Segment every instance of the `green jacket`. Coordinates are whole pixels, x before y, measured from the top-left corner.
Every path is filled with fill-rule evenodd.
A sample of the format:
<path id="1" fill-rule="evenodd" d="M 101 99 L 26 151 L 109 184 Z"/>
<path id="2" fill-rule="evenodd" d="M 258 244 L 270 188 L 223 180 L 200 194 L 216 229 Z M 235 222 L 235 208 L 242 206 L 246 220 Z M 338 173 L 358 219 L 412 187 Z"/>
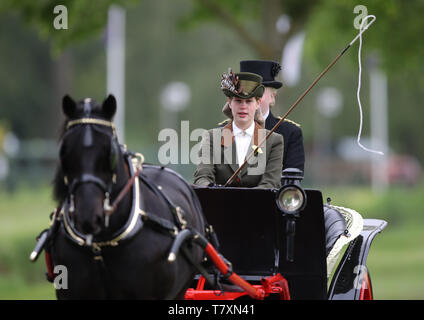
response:
<path id="1" fill-rule="evenodd" d="M 229 122 L 225 127 L 208 130 L 203 137 L 199 154 L 200 161 L 194 174 L 194 184 L 203 186 L 207 186 L 211 183 L 215 184 L 224 185 L 239 167 L 237 160 L 236 148 L 232 128 L 232 122 Z M 252 156 L 245 167 L 241 171 L 235 182 L 230 186 L 245 187 L 272 188 L 279 188 L 281 185 L 281 178 L 283 151 L 283 137 L 273 132 L 256 155 Z M 254 149 L 253 145 L 257 146 L 269 132 L 269 131 L 255 123 L 254 135 L 246 158 Z"/>

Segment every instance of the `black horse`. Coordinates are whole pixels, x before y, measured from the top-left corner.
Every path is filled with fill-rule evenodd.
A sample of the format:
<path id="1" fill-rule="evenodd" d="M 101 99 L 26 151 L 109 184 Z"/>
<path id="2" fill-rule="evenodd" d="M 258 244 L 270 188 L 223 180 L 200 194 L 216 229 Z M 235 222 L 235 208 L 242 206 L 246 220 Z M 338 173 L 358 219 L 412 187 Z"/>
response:
<path id="1" fill-rule="evenodd" d="M 76 103 L 68 96 L 63 97 L 63 111 L 66 117 L 61 137 L 60 158 L 55 179 L 54 193 L 59 206 L 52 220 L 57 230 L 51 238 L 49 248 L 53 266 L 64 265 L 66 279 L 61 279 L 62 286 L 56 286 L 57 299 L 181 299 L 196 273 L 194 265 L 201 262 L 203 253 L 200 247 L 189 244 L 183 245 L 185 254 L 178 254 L 174 262 L 168 262 L 168 254 L 177 234 L 185 230 L 195 230 L 204 235 L 205 225 L 200 204 L 190 185 L 174 171 L 162 167 L 143 164 L 141 173 L 136 172 L 134 156 L 119 145 L 112 119 L 116 111 L 116 99 L 110 94 L 101 105 L 88 98 Z M 111 205 L 125 185 L 129 187 L 128 191 L 110 215 Z M 129 181 L 132 177 L 134 181 L 130 188 Z"/>

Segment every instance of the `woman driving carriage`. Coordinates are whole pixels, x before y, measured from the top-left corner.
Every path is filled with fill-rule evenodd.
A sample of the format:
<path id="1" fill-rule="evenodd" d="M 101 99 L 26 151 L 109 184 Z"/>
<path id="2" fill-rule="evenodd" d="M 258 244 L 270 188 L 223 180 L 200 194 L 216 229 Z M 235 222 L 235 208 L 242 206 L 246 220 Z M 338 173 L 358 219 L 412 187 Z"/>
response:
<path id="1" fill-rule="evenodd" d="M 227 101 L 222 112 L 232 120 L 226 126 L 208 130 L 203 137 L 199 153 L 200 161 L 194 174 L 194 184 L 202 186 L 221 185 L 226 184 L 228 180 L 238 169 L 253 150 L 258 151 L 250 159 L 229 186 L 238 187 L 280 188 L 280 176 L 282 168 L 283 146 L 283 136 L 274 133 L 256 150 L 258 145 L 270 131 L 263 128 L 264 121 L 259 106 L 264 90 L 261 76 L 251 73 L 244 72 L 234 74 L 230 69 L 228 74 L 222 74 L 221 88 L 227 97 Z"/>

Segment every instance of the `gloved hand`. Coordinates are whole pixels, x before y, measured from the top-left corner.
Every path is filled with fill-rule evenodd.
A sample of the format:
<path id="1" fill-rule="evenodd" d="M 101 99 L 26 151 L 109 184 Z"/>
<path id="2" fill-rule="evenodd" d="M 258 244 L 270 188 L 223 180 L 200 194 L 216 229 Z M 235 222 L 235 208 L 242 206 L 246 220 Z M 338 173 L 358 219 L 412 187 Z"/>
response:
<path id="1" fill-rule="evenodd" d="M 224 186 L 217 184 L 216 184 L 212 182 L 207 186 L 210 188 L 220 188 Z"/>

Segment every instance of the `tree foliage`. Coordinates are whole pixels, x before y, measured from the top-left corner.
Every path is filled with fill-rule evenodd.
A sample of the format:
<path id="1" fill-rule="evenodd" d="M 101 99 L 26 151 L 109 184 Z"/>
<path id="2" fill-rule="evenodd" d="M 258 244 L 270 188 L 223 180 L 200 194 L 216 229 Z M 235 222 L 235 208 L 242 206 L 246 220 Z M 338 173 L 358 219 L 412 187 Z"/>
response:
<path id="1" fill-rule="evenodd" d="M 217 20 L 223 23 L 238 34 L 244 42 L 250 46 L 257 52 L 258 56 L 267 59 L 278 59 L 281 55 L 281 51 L 288 39 L 294 34 L 302 30 L 311 12 L 322 0 L 249 0 L 245 1 L 235 0 L 194 0 L 194 8 L 192 12 L 185 17 L 185 24 L 189 24 L 198 23 L 202 21 L 208 21 Z M 289 30 L 284 34 L 279 33 L 276 29 L 276 21 L 283 14 L 290 16 L 292 21 Z"/>
<path id="2" fill-rule="evenodd" d="M 36 1 L 28 0 L 3 0 L 0 4 L 0 11 L 15 12 L 19 13 L 27 24 L 36 28 L 42 38 L 51 40 L 53 53 L 56 55 L 60 54 L 67 46 L 84 41 L 100 33 L 104 28 L 107 22 L 107 15 L 110 5 L 115 4 L 126 7 L 136 2 L 135 0 L 63 0 L 59 2 L 56 0 L 40 0 Z M 58 5 L 62 5 L 67 8 L 68 16 L 68 29 L 65 31 L 60 29 L 58 30 L 54 28 L 53 23 L 55 17 L 54 8 Z"/>
<path id="3" fill-rule="evenodd" d="M 240 35 L 243 40 L 257 52 L 259 58 L 280 59 L 284 46 L 291 36 L 303 30 L 307 32 L 306 50 L 309 55 L 315 57 L 320 64 L 328 63 L 328 55 L 334 55 L 333 51 L 328 50 L 337 47 L 341 49 L 358 33 L 353 26 L 353 21 L 356 15 L 353 11 L 356 5 L 365 5 L 369 14 L 375 15 L 377 20 L 366 34 L 368 48 L 378 51 L 381 58 L 383 67 L 388 71 L 415 70 L 423 67 L 421 62 L 424 51 L 424 43 L 421 39 L 421 33 L 424 28 L 424 21 L 421 16 L 424 9 L 424 1 L 420 0 L 403 1 L 399 0 L 375 0 L 371 1 L 347 0 L 342 1 L 334 0 L 263 0 L 259 1 L 221 0 L 194 0 L 194 10 L 185 19 L 185 25 L 215 20 L 223 23 L 235 32 Z M 278 18 L 284 14 L 289 16 L 291 21 L 289 30 L 284 34 L 279 34 L 275 27 Z M 256 20 L 258 29 L 250 33 L 249 26 L 252 20 Z"/>
<path id="4" fill-rule="evenodd" d="M 259 58 L 280 60 L 285 45 L 292 36 L 301 31 L 307 31 L 306 52 L 317 59 L 321 63 L 327 62 L 328 48 L 340 47 L 351 40 L 357 32 L 353 27 L 354 15 L 353 11 L 356 5 L 365 5 L 369 13 L 376 16 L 377 20 L 366 34 L 368 48 L 378 51 L 384 68 L 388 71 L 415 70 L 422 67 L 421 61 L 424 51 L 424 42 L 419 39 L 424 28 L 424 21 L 421 17 L 424 7 L 424 0 L 374 0 L 365 2 L 357 0 L 228 0 L 193 0 L 192 10 L 180 20 L 179 26 L 187 29 L 205 22 L 217 21 L 225 25 L 257 53 Z M 36 27 L 42 37 L 51 40 L 54 52 L 58 53 L 71 44 L 81 42 L 100 33 L 106 24 L 108 7 L 114 3 L 128 8 L 139 1 L 135 0 L 64 0 L 60 3 L 68 8 L 69 20 L 69 29 L 65 31 L 53 29 L 54 7 L 59 3 L 55 0 L 3 0 L 0 4 L 0 11 L 18 11 L 27 23 Z M 286 33 L 279 33 L 276 28 L 276 21 L 284 14 L 290 18 L 290 26 Z"/>
<path id="5" fill-rule="evenodd" d="M 224 118 L 220 111 L 223 99 L 218 84 L 221 74 L 229 66 L 236 67 L 241 59 L 269 58 L 279 61 L 285 44 L 290 37 L 305 30 L 305 55 L 302 66 L 302 77 L 297 87 L 283 87 L 277 104 L 291 104 L 319 73 L 353 38 L 358 32 L 353 25 L 355 5 L 362 4 L 366 6 L 369 14 L 376 14 L 377 20 L 364 35 L 363 62 L 368 53 L 378 51 L 383 68 L 389 73 L 390 143 L 399 152 L 413 152 L 424 160 L 424 149 L 420 142 L 424 137 L 420 121 L 423 75 L 421 32 L 424 22 L 420 15 L 424 5 L 422 0 L 376 0 L 361 2 L 354 0 L 168 0 L 152 1 L 124 0 L 64 0 L 59 3 L 68 7 L 69 29 L 65 31 L 53 29 L 54 7 L 59 1 L 47 0 L 1 0 L 0 5 L 0 47 L 2 54 L 0 65 L 0 106 L 0 118 L 10 119 L 11 127 L 22 137 L 46 137 L 57 136 L 50 127 L 58 122 L 60 115 L 60 99 L 63 89 L 77 98 L 88 96 L 103 100 L 105 92 L 105 59 L 104 42 L 101 36 L 107 21 L 107 11 L 110 4 L 118 4 L 132 9 L 127 11 L 126 74 L 126 103 L 127 137 L 136 143 L 143 141 L 143 148 L 156 142 L 162 116 L 159 98 L 162 88 L 170 81 L 185 81 L 192 89 L 192 98 L 187 110 L 180 114 L 181 119 L 188 119 L 194 127 L 210 128 Z M 345 96 L 343 111 L 333 124 L 333 134 L 338 137 L 356 133 L 357 123 L 351 120 L 358 117 L 354 88 L 357 84 L 357 55 L 354 48 L 333 69 L 331 75 L 320 82 L 320 86 L 336 86 Z M 318 90 L 314 90 L 290 116 L 302 124 L 306 144 L 314 137 L 314 98 Z M 284 34 L 278 33 L 275 27 L 277 20 L 283 13 L 291 18 L 290 29 Z M 368 83 L 364 62 L 363 101 L 366 106 Z M 63 53 L 58 59 L 52 59 L 48 54 L 50 48 Z M 67 77 L 71 80 L 56 88 L 56 83 Z M 22 28 L 22 19 L 32 28 Z M 283 109 L 277 105 L 276 114 L 282 114 Z M 45 41 L 38 41 L 37 32 Z M 61 73 L 56 69 L 67 69 Z M 364 131 L 369 129 L 365 123 Z"/>
<path id="6" fill-rule="evenodd" d="M 332 0 L 324 0 L 311 16 L 306 29 L 308 34 L 307 49 L 310 56 L 316 56 L 319 62 L 324 63 L 323 56 L 328 52 L 328 48 L 341 47 L 350 42 L 359 30 L 353 28 L 353 21 L 356 15 L 352 10 L 358 5 L 365 5 L 369 14 L 376 15 L 376 21 L 364 35 L 367 50 L 377 52 L 382 66 L 388 73 L 406 73 L 423 68 L 422 57 L 424 53 L 424 42 L 420 40 L 422 31 L 424 27 L 424 21 L 421 16 L 424 9 L 424 1 L 420 0 L 403 1 L 399 0 L 376 0 L 363 2 L 356 0 L 346 0 L 342 1 Z M 353 59 L 357 57 L 352 54 Z"/>

